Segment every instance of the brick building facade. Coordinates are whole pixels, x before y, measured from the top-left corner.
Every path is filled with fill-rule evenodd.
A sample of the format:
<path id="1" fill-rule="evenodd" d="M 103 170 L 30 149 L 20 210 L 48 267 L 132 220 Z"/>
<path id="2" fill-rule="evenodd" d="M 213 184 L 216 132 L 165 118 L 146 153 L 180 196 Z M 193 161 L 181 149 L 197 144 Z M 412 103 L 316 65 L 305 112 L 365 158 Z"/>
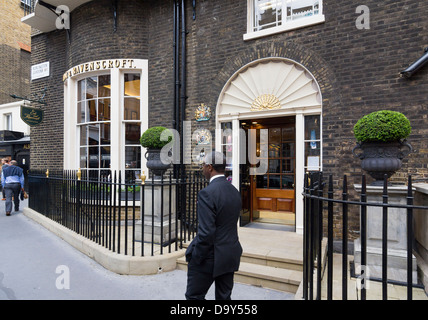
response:
<path id="1" fill-rule="evenodd" d="M 1 2 L 0 7 L 2 14 L 2 18 L 0 22 L 0 59 L 2 62 L 0 66 L 0 104 L 8 103 L 16 101 L 9 94 L 15 94 L 22 97 L 30 94 L 30 66 L 31 38 L 30 36 L 31 28 L 27 25 L 20 23 L 20 19 L 23 17 L 24 11 L 19 0 L 6 0 Z"/>
<path id="2" fill-rule="evenodd" d="M 31 55 L 31 27 L 20 22 L 24 12 L 24 6 L 20 0 L 6 0 L 0 2 L 0 10 L 1 14 L 0 25 L 0 133 L 0 158 L 6 157 L 10 157 L 18 161 L 18 165 L 24 169 L 26 174 L 30 164 L 30 137 L 29 139 L 30 130 L 28 125 L 24 123 L 20 117 L 20 109 L 24 102 L 22 98 L 30 96 L 30 77 Z M 16 99 L 10 96 L 14 95 L 21 98 Z"/>
<path id="3" fill-rule="evenodd" d="M 402 112 L 409 118 L 413 129 L 408 140 L 416 151 L 404 160 L 402 169 L 392 179 L 398 182 L 404 181 L 408 173 L 416 179 L 428 178 L 427 102 L 428 86 L 427 66 L 408 79 L 400 77 L 400 72 L 421 56 L 428 42 L 428 23 L 423 13 L 428 11 L 428 4 L 417 0 L 391 1 L 365 1 L 368 28 L 358 28 L 357 21 L 363 12 L 356 12 L 357 4 L 349 1 L 314 1 L 322 11 L 322 18 L 310 24 L 288 30 L 279 28 L 275 33 L 254 32 L 248 28 L 254 1 L 198 0 L 194 9 L 191 1 L 184 1 L 186 14 L 185 59 L 185 120 L 189 121 L 193 129 L 204 128 L 210 130 L 215 141 L 214 129 L 219 126 L 219 114 L 224 95 L 235 78 L 252 67 L 278 61 L 302 71 L 312 82 L 319 100 L 320 131 L 323 135 L 316 140 L 321 143 L 320 166 L 324 174 L 334 174 L 334 186 L 341 186 L 344 175 L 348 175 L 349 184 L 359 183 L 362 172 L 359 162 L 351 153 L 355 143 L 352 130 L 357 120 L 364 115 L 377 110 L 388 109 Z M 32 81 L 31 90 L 36 92 L 47 86 L 45 117 L 43 124 L 32 129 L 32 169 L 79 168 L 79 159 L 69 161 L 66 155 L 78 153 L 79 146 L 67 137 L 69 116 L 63 108 L 71 102 L 63 76 L 78 65 L 83 72 L 73 77 L 79 82 L 86 71 L 95 70 L 97 61 L 112 61 L 112 71 L 116 60 L 131 59 L 147 61 L 147 94 L 148 124 L 141 119 L 141 128 L 161 125 L 172 129 L 174 121 L 174 96 L 176 84 L 174 77 L 174 15 L 175 1 L 117 1 L 117 8 L 109 0 L 81 1 L 82 5 L 72 10 L 70 30 L 55 29 L 32 36 L 32 65 L 50 61 L 50 77 Z M 207 122 L 197 122 L 194 117 L 196 107 L 202 103 L 211 107 L 213 115 Z M 303 104 L 295 113 L 285 113 L 280 117 L 291 117 L 291 123 L 298 127 L 298 115 L 312 115 Z M 357 212 L 349 217 L 351 229 L 358 230 L 359 216 Z M 303 155 L 293 160 L 302 173 L 308 164 L 297 163 L 299 159 L 306 162 Z M 295 145 L 303 153 L 304 144 L 310 140 L 302 138 L 302 146 Z M 296 219 L 296 230 L 302 227 L 301 216 Z M 245 118 L 236 118 L 241 125 L 245 119 L 252 120 L 248 114 Z M 118 168 L 123 169 L 125 165 L 118 156 Z M 299 201 L 299 191 L 295 190 L 295 199 Z M 335 229 L 340 234 L 339 221 Z M 350 237 L 355 237 L 357 233 L 351 231 Z M 296 188 L 303 185 L 296 180 Z M 118 74 L 127 73 L 120 69 Z"/>

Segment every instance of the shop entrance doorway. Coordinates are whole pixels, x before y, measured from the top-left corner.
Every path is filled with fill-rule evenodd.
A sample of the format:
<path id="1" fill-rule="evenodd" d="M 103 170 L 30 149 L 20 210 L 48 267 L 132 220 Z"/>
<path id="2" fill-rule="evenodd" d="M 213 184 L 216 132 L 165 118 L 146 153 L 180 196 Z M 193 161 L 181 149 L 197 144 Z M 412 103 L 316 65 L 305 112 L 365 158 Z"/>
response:
<path id="1" fill-rule="evenodd" d="M 255 136 L 256 142 L 256 155 L 260 161 L 264 161 L 267 165 L 267 171 L 263 174 L 251 175 L 250 168 L 258 166 L 247 157 L 247 164 L 241 164 L 241 190 L 243 205 L 243 214 L 241 220 L 241 225 L 251 222 L 282 224 L 290 226 L 295 226 L 295 183 L 296 161 L 295 150 L 296 143 L 295 126 L 295 116 L 290 117 L 272 118 L 241 121 L 241 127 L 245 130 L 247 138 L 249 134 Z M 265 135 L 267 132 L 267 140 L 263 141 L 260 137 L 261 130 L 265 130 Z M 262 152 L 263 147 L 267 150 L 267 154 Z"/>

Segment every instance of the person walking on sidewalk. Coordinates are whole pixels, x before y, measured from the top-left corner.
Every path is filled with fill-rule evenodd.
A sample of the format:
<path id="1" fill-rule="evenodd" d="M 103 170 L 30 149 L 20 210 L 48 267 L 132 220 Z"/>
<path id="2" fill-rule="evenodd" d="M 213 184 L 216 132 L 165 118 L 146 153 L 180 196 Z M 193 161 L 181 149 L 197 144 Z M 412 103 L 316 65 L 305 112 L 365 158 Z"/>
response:
<path id="1" fill-rule="evenodd" d="M 197 201 L 198 229 L 197 235 L 189 246 L 185 254 L 188 264 L 187 287 L 185 295 L 186 299 L 191 300 L 195 299 L 202 300 L 211 286 L 215 281 L 215 300 L 231 300 L 234 273 L 239 267 L 242 248 L 239 242 L 237 226 L 241 208 L 241 197 L 238 191 L 224 176 L 226 160 L 223 154 L 219 152 L 212 152 L 205 157 L 205 161 L 202 165 L 203 174 L 209 182 L 208 186 L 199 192 Z"/>
<path id="2" fill-rule="evenodd" d="M 1 170 L 6 167 L 9 166 L 10 159 L 7 157 L 6 157 L 1 160 L 2 167 L 0 169 Z M 4 201 L 6 200 L 5 191 L 4 193 L 4 189 L 2 186 L 2 200 Z"/>
<path id="3" fill-rule="evenodd" d="M 5 191 L 6 199 L 5 210 L 7 216 L 10 216 L 12 209 L 12 195 L 14 199 L 13 199 L 15 207 L 15 211 L 19 211 L 19 206 L 20 198 L 19 200 L 20 191 L 24 189 L 24 178 L 23 169 L 17 166 L 17 162 L 14 160 L 10 161 L 10 165 L 6 167 L 2 170 L 1 177 L 2 186 Z"/>

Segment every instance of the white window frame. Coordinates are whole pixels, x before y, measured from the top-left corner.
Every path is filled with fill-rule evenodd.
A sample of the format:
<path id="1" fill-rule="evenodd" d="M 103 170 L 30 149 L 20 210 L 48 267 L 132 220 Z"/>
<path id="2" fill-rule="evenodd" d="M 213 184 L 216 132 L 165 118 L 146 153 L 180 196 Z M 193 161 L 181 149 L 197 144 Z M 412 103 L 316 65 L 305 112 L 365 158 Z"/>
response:
<path id="1" fill-rule="evenodd" d="M 78 81 L 91 76 L 110 74 L 111 84 L 111 109 L 110 134 L 111 140 L 110 144 L 111 152 L 110 168 L 112 171 L 121 171 L 124 178 L 125 176 L 125 144 L 124 119 L 123 112 L 124 106 L 123 77 L 125 73 L 140 73 L 140 114 L 141 132 L 144 132 L 148 127 L 148 61 L 141 59 L 114 59 L 112 60 L 104 60 L 86 63 L 72 68 L 64 74 L 64 169 L 69 170 L 75 170 L 79 169 L 80 163 L 80 133 L 78 129 L 77 116 L 77 109 Z M 133 61 L 131 66 L 129 62 L 126 67 L 116 67 L 116 62 L 120 64 L 125 61 Z M 143 156 L 141 162 L 141 170 L 147 172 L 146 162 Z M 142 147 L 141 155 L 145 154 L 145 149 Z M 97 71 L 91 69 L 95 64 Z"/>
<path id="2" fill-rule="evenodd" d="M 243 35 L 243 40 L 249 40 L 262 37 L 284 32 L 305 27 L 306 27 L 325 22 L 325 17 L 323 13 L 323 1 L 319 0 L 319 13 L 311 16 L 291 21 L 283 21 L 281 25 L 257 31 L 254 31 L 254 27 L 255 23 L 254 19 L 255 13 L 254 14 L 255 6 L 255 0 L 247 0 L 247 33 Z M 286 4 L 286 0 L 282 1 Z"/>

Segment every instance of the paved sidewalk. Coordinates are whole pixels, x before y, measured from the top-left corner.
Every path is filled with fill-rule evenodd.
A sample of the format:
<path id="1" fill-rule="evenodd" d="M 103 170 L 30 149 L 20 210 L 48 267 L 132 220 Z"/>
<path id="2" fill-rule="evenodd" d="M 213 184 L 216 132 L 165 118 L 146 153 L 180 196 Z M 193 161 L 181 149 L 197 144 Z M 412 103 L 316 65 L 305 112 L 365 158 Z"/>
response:
<path id="1" fill-rule="evenodd" d="M 23 215 L 22 212 L 14 213 L 9 217 L 5 216 L 4 209 L 4 202 L 0 202 L 0 300 L 68 300 L 72 299 L 91 300 L 183 300 L 186 287 L 186 272 L 180 270 L 147 276 L 129 276 L 119 275 L 106 269 L 62 240 L 40 225 Z M 294 300 L 294 294 L 287 293 L 243 284 L 235 284 L 232 298 L 236 300 Z M 208 294 L 206 299 L 214 299 L 214 291 L 212 287 Z M 21 205 L 21 210 L 26 204 L 25 200 Z"/>

